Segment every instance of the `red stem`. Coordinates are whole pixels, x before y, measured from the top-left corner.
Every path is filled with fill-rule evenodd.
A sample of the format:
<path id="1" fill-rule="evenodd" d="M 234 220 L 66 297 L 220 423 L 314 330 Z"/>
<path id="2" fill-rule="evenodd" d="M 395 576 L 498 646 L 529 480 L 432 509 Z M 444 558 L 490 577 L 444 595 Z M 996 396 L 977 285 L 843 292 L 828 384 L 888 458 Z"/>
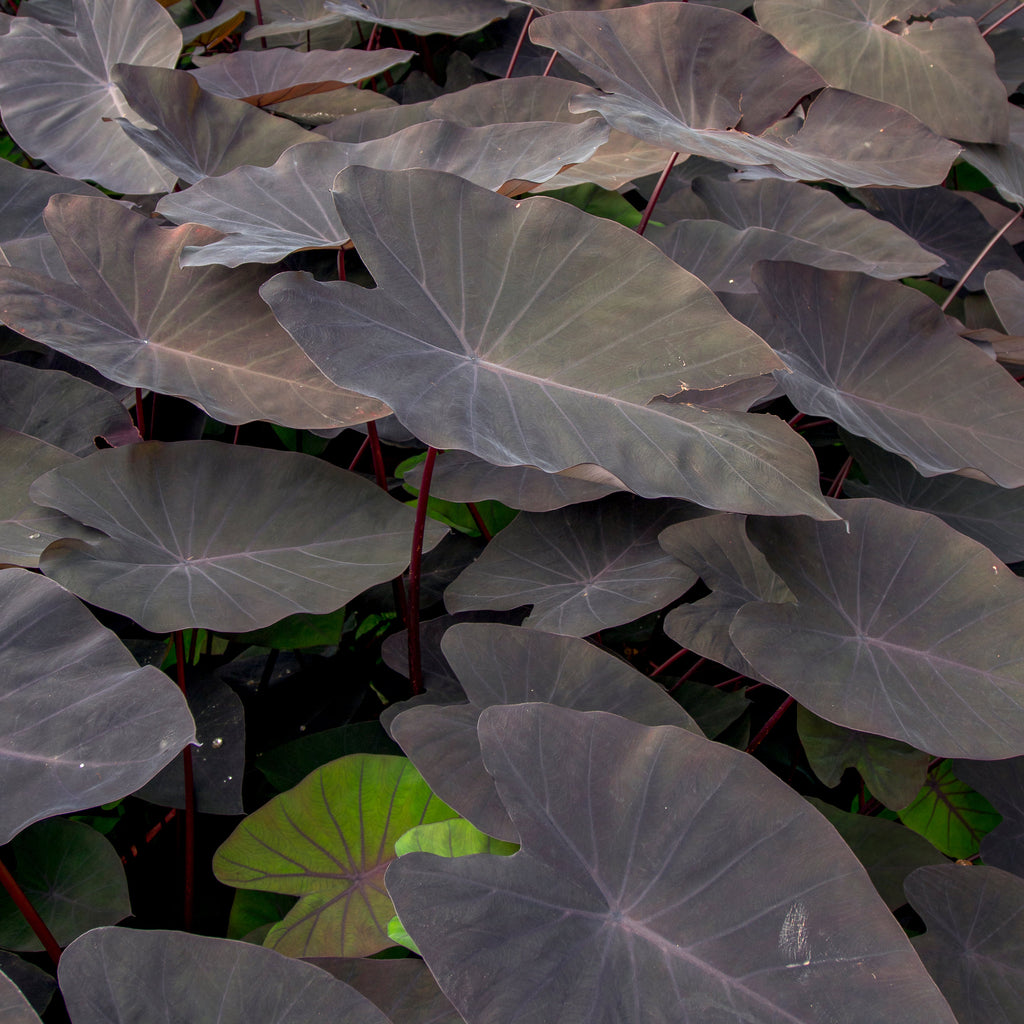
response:
<path id="1" fill-rule="evenodd" d="M 142 404 L 142 388 L 135 387 L 135 402 L 136 424 L 139 433 L 143 440 L 147 440 L 146 424 Z"/>
<path id="2" fill-rule="evenodd" d="M 374 421 L 369 421 L 366 425 L 373 463 L 375 479 L 379 487 L 385 491 L 388 491 L 387 478 L 379 436 Z"/>
<path id="3" fill-rule="evenodd" d="M 407 618 L 408 636 L 409 675 L 414 696 L 423 693 L 422 657 L 419 630 L 419 613 L 421 574 L 424 535 L 430 484 L 438 449 L 430 446 L 427 451 L 417 502 L 409 573 Z"/>
<path id="4" fill-rule="evenodd" d="M 369 435 L 362 443 L 350 464 L 348 468 L 350 472 L 355 470 L 360 461 L 369 447 L 370 443 Z"/>
<path id="5" fill-rule="evenodd" d="M 49 928 L 32 905 L 15 879 L 4 863 L 0 860 L 0 882 L 49 955 L 55 965 L 59 963 L 61 955 L 61 948 Z"/>
<path id="6" fill-rule="evenodd" d="M 655 206 L 666 183 L 669 175 L 680 154 L 676 152 L 671 156 L 657 183 L 643 214 L 641 222 L 636 231 L 642 236 L 645 232 L 654 210 Z"/>
<path id="7" fill-rule="evenodd" d="M 939 308 L 944 312 L 952 301 L 954 297 L 965 284 L 970 276 L 998 241 L 1023 214 L 1024 210 L 1018 210 L 996 233 L 990 240 L 967 269 L 943 302 Z"/>
<path id="8" fill-rule="evenodd" d="M 369 37 L 366 48 L 367 51 L 372 51 L 378 48 L 380 32 L 380 24 L 374 24 Z"/>
<path id="9" fill-rule="evenodd" d="M 992 32 L 1015 14 L 1024 9 L 1024 2 L 1015 7 L 1009 12 L 989 26 L 981 33 L 982 38 L 986 37 Z"/>
<path id="10" fill-rule="evenodd" d="M 779 722 L 791 705 L 795 703 L 794 698 L 788 696 L 776 711 L 768 720 L 747 746 L 746 751 L 749 754 L 753 753 L 764 741 L 772 730 Z"/>
<path id="11" fill-rule="evenodd" d="M 556 60 L 559 54 L 556 49 L 552 54 L 541 77 L 547 77 L 551 71 Z"/>
<path id="12" fill-rule="evenodd" d="M 741 681 L 747 677 L 743 675 L 736 675 L 718 684 L 715 684 L 714 688 L 721 689 Z"/>
<path id="13" fill-rule="evenodd" d="M 261 0 L 255 0 L 255 12 L 258 26 L 262 26 L 264 22 L 261 5 Z M 261 49 L 266 49 L 268 44 L 267 45 L 266 37 L 261 36 L 260 39 L 261 45 Z"/>
<path id="14" fill-rule="evenodd" d="M 651 678 L 655 677 L 689 652 L 687 648 L 681 648 L 668 659 L 654 669 L 651 673 Z"/>
<path id="15" fill-rule="evenodd" d="M 192 752 L 191 744 L 187 744 L 183 751 L 184 782 L 185 794 L 185 866 L 183 919 L 185 930 L 190 932 L 192 927 L 194 899 L 195 857 L 195 800 Z M 177 683 L 183 695 L 187 697 L 185 673 L 185 656 L 182 630 L 176 630 L 174 635 L 177 675 Z"/>
<path id="16" fill-rule="evenodd" d="M 844 483 L 853 465 L 853 460 L 852 456 L 848 456 L 839 472 L 835 478 L 827 494 L 828 497 L 837 497 L 842 489 Z"/>
<path id="17" fill-rule="evenodd" d="M 536 15 L 535 9 L 531 7 L 528 12 L 504 77 L 506 79 L 511 77 L 521 51 L 526 39 L 530 24 Z"/>
<path id="18" fill-rule="evenodd" d="M 477 527 L 481 533 L 485 541 L 489 542 L 493 536 L 487 527 L 482 517 L 476 504 L 472 502 L 467 502 L 468 509 Z"/>
<path id="19" fill-rule="evenodd" d="M 707 659 L 701 656 L 676 682 L 672 687 L 670 687 L 668 692 L 671 693 L 683 683 L 689 680 L 692 676 L 700 667 L 706 663 Z"/>

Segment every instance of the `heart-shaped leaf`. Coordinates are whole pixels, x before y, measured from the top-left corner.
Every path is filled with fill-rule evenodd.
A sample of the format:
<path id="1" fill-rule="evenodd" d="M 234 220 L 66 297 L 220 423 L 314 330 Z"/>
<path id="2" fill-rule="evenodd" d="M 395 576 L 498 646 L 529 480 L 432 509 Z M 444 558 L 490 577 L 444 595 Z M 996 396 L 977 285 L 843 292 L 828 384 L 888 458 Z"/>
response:
<path id="1" fill-rule="evenodd" d="M 132 193 L 167 191 L 173 184 L 173 175 L 161 164 L 141 150 L 108 119 L 131 116 L 131 112 L 111 78 L 111 69 L 120 62 L 173 68 L 181 50 L 181 34 L 171 18 L 155 0 L 73 0 L 74 31 L 70 32 L 31 17 L 12 19 L 6 33 L 0 33 L 0 106 L 5 127 L 23 148 L 63 175 L 94 180 L 114 191 Z"/>
<path id="2" fill-rule="evenodd" d="M 391 1024 L 383 1013 L 356 991 L 316 967 L 248 943 L 169 931 L 101 928 L 80 937 L 63 954 L 58 973 L 61 989 L 75 1024 L 133 1024 L 152 1019 L 153 993 L 158 992 L 182 1019 L 194 1024 L 307 1024 L 313 1021 L 342 1020 L 347 1024 Z"/>
<path id="3" fill-rule="evenodd" d="M 856 730 L 888 736 L 939 756 L 994 758 L 1016 755 L 1024 741 L 1024 646 L 1018 643 L 1015 623 L 1024 605 L 1024 583 L 982 546 L 962 536 L 933 516 L 870 499 L 854 499 L 833 504 L 847 522 L 821 525 L 800 519 L 748 521 L 748 534 L 795 596 L 797 604 L 750 603 L 738 611 L 730 630 L 731 639 L 759 673 L 825 719 Z"/>
<path id="4" fill-rule="evenodd" d="M 244 102 L 204 92 L 189 72 L 121 64 L 116 67 L 112 76 L 133 108 L 150 127 L 135 126 L 123 118 L 119 123 L 136 146 L 152 155 L 186 182 L 195 182 L 208 175 L 218 175 L 243 165 L 269 166 L 291 145 L 320 142 L 320 137 L 283 118 L 275 117 Z"/>
<path id="5" fill-rule="evenodd" d="M 995 1021 L 1012 1022 L 1020 1018 L 1020 995 L 1024 981 L 1020 952 L 1024 939 L 1024 880 L 993 867 L 946 865 L 919 868 L 905 882 L 908 899 L 927 925 L 927 933 L 914 939 L 914 946 L 962 1024 L 990 1024 Z"/>
<path id="6" fill-rule="evenodd" d="M 505 610 L 533 604 L 533 610 L 523 623 L 528 627 L 569 636 L 583 636 L 630 621 L 657 610 L 681 596 L 696 580 L 696 575 L 660 547 L 658 534 L 671 524 L 704 515 L 706 510 L 674 502 L 645 502 L 631 495 L 614 495 L 599 501 L 546 513 L 523 513 L 489 543 L 478 559 L 469 565 L 445 591 L 445 605 L 451 613 L 486 608 Z"/>
<path id="7" fill-rule="evenodd" d="M 681 405 L 647 404 L 658 391 L 675 391 L 683 374 L 689 387 L 717 387 L 735 378 L 755 376 L 775 359 L 757 337 L 728 318 L 707 288 L 634 233 L 543 197 L 516 203 L 449 175 L 417 170 L 388 172 L 353 166 L 337 177 L 338 211 L 379 287 L 371 290 L 346 282 L 322 285 L 298 274 L 279 274 L 261 292 L 292 335 L 332 379 L 387 402 L 411 431 L 436 448 L 462 448 L 498 465 L 529 464 L 551 473 L 584 463 L 601 465 L 642 496 L 680 496 L 708 506 L 828 516 L 818 495 L 817 467 L 804 443 L 779 421 L 763 416 L 718 413 Z M 610 248 L 635 268 L 626 278 L 604 256 Z M 552 428 L 551 423 L 572 423 L 572 429 Z"/>
<path id="8" fill-rule="evenodd" d="M 582 640 L 494 623 L 467 623 L 453 626 L 445 635 L 441 646 L 464 688 L 469 704 L 408 706 L 391 721 L 391 732 L 430 784 L 433 791 L 485 833 L 513 843 L 518 838 L 481 758 L 476 726 L 483 708 L 542 700 L 550 704 L 582 710 L 602 710 L 650 725 L 669 724 L 696 730 L 694 720 L 656 683 L 619 659 Z"/>
<path id="9" fill-rule="evenodd" d="M 65 946 L 89 929 L 116 923 L 131 914 L 126 876 L 118 853 L 105 837 L 87 825 L 80 822 L 57 818 L 38 822 L 19 834 L 5 850 L 11 870 L 19 886 L 61 946 Z M 0 896 L 0 945 L 6 948 L 41 953 L 43 946 L 10 896 L 3 892 Z"/>
<path id="10" fill-rule="evenodd" d="M 414 767 L 403 758 L 380 755 L 356 754 L 333 761 L 312 773 L 296 787 L 276 797 L 243 821 L 217 852 L 212 865 L 219 880 L 228 885 L 300 896 L 294 908 L 268 934 L 264 944 L 290 956 L 367 956 L 391 944 L 385 928 L 394 911 L 382 880 L 386 866 L 395 858 L 394 842 L 413 826 L 453 817 L 453 812 L 432 794 Z"/>
<path id="11" fill-rule="evenodd" d="M 194 726 L 182 696 L 170 680 L 155 668 L 140 668 L 113 633 L 101 627 L 83 605 L 54 582 L 23 570 L 7 569 L 0 573 L 0 659 L 6 667 L 0 681 L 0 792 L 0 845 L 7 843 L 28 824 L 65 812 L 80 810 L 129 795 L 169 762 L 185 744 L 194 741 Z"/>
<path id="12" fill-rule="evenodd" d="M 107 535 L 93 542 L 63 541 L 50 545 L 41 561 L 45 573 L 92 603 L 127 615 L 155 633 L 197 626 L 230 633 L 263 627 L 296 612 L 323 613 L 334 610 L 370 587 L 399 575 L 409 563 L 414 514 L 366 479 L 306 455 L 200 441 L 169 444 L 151 442 L 103 451 L 40 478 L 31 491 L 34 501 L 60 510 Z M 444 532 L 436 526 L 427 532 L 426 548 L 434 547 Z M 304 509 L 301 518 L 290 514 L 296 507 Z"/>
<path id="13" fill-rule="evenodd" d="M 519 849 L 518 845 L 495 839 L 477 829 L 466 819 L 454 818 L 449 820 L 413 827 L 395 843 L 396 855 L 402 856 L 415 851 L 431 853 L 441 856 L 454 857 L 486 853 L 498 855 L 511 855 Z"/>
<path id="14" fill-rule="evenodd" d="M 935 302 L 914 289 L 852 273 L 825 271 L 791 263 L 763 263 L 751 271 L 762 301 L 779 324 L 770 341 L 793 372 L 776 378 L 800 411 L 831 418 L 847 429 L 909 459 L 922 474 L 933 475 L 969 468 L 982 472 L 1002 487 L 1024 486 L 1024 439 L 1018 426 L 1024 413 L 1024 392 L 1011 376 L 974 346 L 956 334 Z"/>
<path id="15" fill-rule="evenodd" d="M 940 135 L 972 142 L 1003 143 L 1007 134 L 1006 92 L 995 73 L 994 58 L 973 17 L 908 20 L 923 11 L 913 0 L 872 0 L 855 6 L 839 0 L 755 0 L 756 20 L 790 51 L 816 69 L 830 85 L 906 109 Z"/>
<path id="16" fill-rule="evenodd" d="M 0 268 L 0 299 L 3 321 L 15 329 L 85 362 L 120 383 L 192 399 L 211 415 L 229 424 L 265 419 L 288 426 L 322 429 L 375 419 L 387 410 L 379 403 L 337 388 L 327 380 L 285 334 L 256 292 L 265 275 L 253 268 L 232 272 L 220 268 L 178 269 L 183 248 L 212 241 L 219 235 L 199 226 L 166 229 L 105 198 L 55 197 L 48 208 L 46 222 L 76 283 L 68 284 L 27 271 Z"/>
<path id="17" fill-rule="evenodd" d="M 587 159 L 607 137 L 608 127 L 595 117 L 581 125 L 567 126 L 541 122 L 470 128 L 439 120 L 412 126 L 382 139 L 352 144 L 337 142 L 289 148 L 271 168 L 242 167 L 217 178 L 208 178 L 184 192 L 164 197 L 158 211 L 176 222 L 198 222 L 223 232 L 228 237 L 186 250 L 181 261 L 185 267 L 218 263 L 234 267 L 246 262 L 276 262 L 294 251 L 311 248 L 338 248 L 350 237 L 337 211 L 330 190 L 340 169 L 356 164 L 388 170 L 422 166 L 455 174 L 494 191 L 513 181 L 547 180 L 566 164 Z"/>
<path id="18" fill-rule="evenodd" d="M 484 756 L 523 843 L 513 857 L 440 858 L 417 852 L 397 859 L 386 879 L 400 915 L 445 993 L 468 1021 L 497 1021 L 519 1016 L 541 1024 L 678 1019 L 681 1003 L 694 1020 L 834 1021 L 851 1004 L 864 1019 L 953 1023 L 953 1017 L 855 858 L 814 810 L 753 759 L 676 727 L 646 727 L 613 715 L 530 704 L 485 709 L 478 725 Z M 457 931 L 440 925 L 434 910 L 444 904 L 462 925 Z M 529 934 L 529 944 L 508 944 L 509 933 Z"/>
<path id="19" fill-rule="evenodd" d="M 1007 108 L 1009 116 L 1009 140 L 1002 145 L 970 144 L 964 148 L 964 159 L 983 172 L 1006 200 L 1018 205 L 1024 204 L 1024 111 L 1010 103 Z"/>

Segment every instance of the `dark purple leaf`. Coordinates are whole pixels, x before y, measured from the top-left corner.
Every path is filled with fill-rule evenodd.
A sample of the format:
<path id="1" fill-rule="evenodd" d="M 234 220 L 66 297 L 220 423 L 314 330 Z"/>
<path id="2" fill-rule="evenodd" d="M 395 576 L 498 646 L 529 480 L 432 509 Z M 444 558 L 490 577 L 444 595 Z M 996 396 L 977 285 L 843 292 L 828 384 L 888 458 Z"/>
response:
<path id="1" fill-rule="evenodd" d="M 113 633 L 101 627 L 83 605 L 54 582 L 23 570 L 9 569 L 0 572 L 0 659 L 5 666 L 0 685 L 0 791 L 0 845 L 8 842 L 28 824 L 65 812 L 75 811 L 125 797 L 150 778 L 194 738 L 194 725 L 179 690 L 157 668 L 140 668 Z"/>
<path id="2" fill-rule="evenodd" d="M 96 197 L 102 195 L 97 189 L 77 179 L 60 176 L 46 171 L 26 169 L 8 160 L 2 160 L 0 164 L 0 243 L 47 235 L 43 220 L 43 212 L 51 196 L 58 194 L 76 194 Z"/>
<path id="3" fill-rule="evenodd" d="M 297 612 L 324 613 L 335 610 L 371 586 L 399 575 L 409 562 L 414 513 L 363 478 L 306 455 L 201 441 L 169 443 L 151 442 L 103 451 L 40 478 L 31 491 L 34 501 L 58 509 L 107 535 L 93 542 L 63 541 L 50 545 L 40 562 L 44 572 L 93 604 L 123 613 L 155 633 L 198 626 L 228 633 L 261 628 Z M 427 531 L 426 548 L 434 547 L 445 531 L 434 525 Z"/>
<path id="4" fill-rule="evenodd" d="M 997 270 L 985 276 L 985 289 L 999 318 L 1006 330 L 1012 334 L 1024 334 L 1024 282 L 1017 275 L 1005 270 Z"/>
<path id="5" fill-rule="evenodd" d="M 260 106 L 311 93 L 321 93 L 373 77 L 398 64 L 409 61 L 415 54 L 408 51 L 385 48 L 373 50 L 312 51 L 303 54 L 283 47 L 265 50 L 240 51 L 208 57 L 194 57 L 197 68 L 188 71 L 205 91 L 216 95 L 238 99 L 257 98 Z"/>
<path id="6" fill-rule="evenodd" d="M 561 707 L 606 711 L 646 724 L 670 724 L 697 731 L 695 722 L 660 686 L 619 659 L 582 640 L 497 624 L 458 624 L 445 635 L 443 650 L 464 688 L 470 703 L 451 706 L 418 705 L 398 714 L 391 722 L 391 732 L 432 788 L 446 802 L 485 833 L 511 842 L 518 839 L 481 759 L 476 727 L 483 708 L 541 700 Z"/>
<path id="7" fill-rule="evenodd" d="M 64 952 L 57 977 L 74 1024 L 138 1024 L 156 1021 L 155 1013 L 165 1011 L 190 1024 L 308 1024 L 323 1021 L 343 1021 L 347 1024 L 390 1024 L 384 1014 L 354 990 L 318 968 L 249 943 L 169 931 L 102 928 L 83 935 Z"/>
<path id="8" fill-rule="evenodd" d="M 696 575 L 660 547 L 657 535 L 670 524 L 706 515 L 705 509 L 676 502 L 641 500 L 632 495 L 614 495 L 594 502 L 545 513 L 522 513 L 502 531 L 445 591 L 445 605 L 452 612 L 483 609 L 509 610 L 526 604 L 534 607 L 524 626 L 570 636 L 583 636 L 630 621 L 657 610 L 681 596 L 696 581 Z"/>
<path id="9" fill-rule="evenodd" d="M 40 553 L 53 541 L 65 537 L 88 538 L 96 534 L 56 510 L 42 508 L 29 499 L 29 488 L 38 477 L 50 469 L 77 461 L 73 455 L 44 441 L 0 426 L 0 564 L 18 565 L 28 568 L 38 568 Z"/>
<path id="10" fill-rule="evenodd" d="M 64 31 L 31 17 L 15 18 L 0 36 L 0 105 L 5 127 L 20 146 L 61 174 L 94 180 L 114 191 L 133 193 L 164 192 L 173 185 L 173 173 L 137 147 L 110 119 L 131 113 L 110 72 L 119 61 L 172 68 L 181 50 L 181 33 L 165 10 L 153 0 L 79 0 L 73 6 L 74 32 Z"/>
<path id="11" fill-rule="evenodd" d="M 780 603 L 794 600 L 785 584 L 771 568 L 761 553 L 747 538 L 744 517 L 731 515 L 720 515 L 678 524 L 665 530 L 659 539 L 663 548 L 699 576 L 712 593 L 698 601 L 681 605 L 669 611 L 664 621 L 665 633 L 683 647 L 750 677 L 758 678 L 757 674 L 733 643 L 728 630 L 738 610 L 750 601 Z"/>
<path id="12" fill-rule="evenodd" d="M 29 1002 L 10 978 L 4 973 L 0 971 L 0 1018 L 7 1024 L 41 1024 L 40 1019 Z"/>
<path id="13" fill-rule="evenodd" d="M 393 1024 L 463 1024 L 463 1020 L 440 990 L 425 964 L 419 958 L 379 960 L 358 958 L 317 958 L 309 961 L 349 985 L 379 1007 Z"/>
<path id="14" fill-rule="evenodd" d="M 219 175 L 241 165 L 269 166 L 291 145 L 321 141 L 319 137 L 291 122 L 260 110 L 247 103 L 204 92 L 190 73 L 184 71 L 120 64 L 111 76 L 127 98 L 132 108 L 150 127 L 135 126 L 125 119 L 119 123 L 134 144 L 152 155 L 173 171 L 174 176 L 190 183 L 209 175 Z"/>
<path id="15" fill-rule="evenodd" d="M 192 750 L 195 809 L 202 814 L 243 815 L 242 786 L 245 764 L 245 741 L 243 707 L 240 699 L 229 686 L 212 677 L 189 681 L 187 694 L 189 707 L 195 721 L 198 747 Z M 186 808 L 183 755 L 180 755 L 137 792 L 135 796 L 165 807 Z"/>
<path id="16" fill-rule="evenodd" d="M 18 884 L 60 945 L 65 946 L 91 928 L 115 924 L 131 914 L 127 880 L 119 855 L 107 838 L 84 823 L 59 818 L 39 822 L 22 831 L 5 849 L 5 859 Z M 43 946 L 11 898 L 5 892 L 0 894 L 0 944 L 5 948 L 31 952 L 43 952 Z"/>
<path id="17" fill-rule="evenodd" d="M 874 497 L 938 516 L 954 529 L 986 546 L 1003 562 L 1012 563 L 1024 560 L 1024 488 L 1006 489 L 957 474 L 923 477 L 903 458 L 885 451 L 860 438 L 844 434 L 843 440 L 868 479 L 867 483 L 848 479 L 844 485 L 844 493 L 851 497 Z"/>
<path id="18" fill-rule="evenodd" d="M 21 993 L 37 1013 L 44 1013 L 56 989 L 56 980 L 44 970 L 13 953 L 0 951 L 0 971 L 20 989 Z M 21 1024 L 20 1018 L 15 1017 L 10 1024 Z"/>
<path id="19" fill-rule="evenodd" d="M 995 73 L 994 58 L 972 17 L 909 20 L 925 11 L 911 0 L 869 0 L 868 4 L 853 6 L 837 0 L 755 0 L 757 21 L 790 51 L 815 68 L 830 85 L 906 109 L 939 135 L 962 140 L 989 143 L 1004 143 L 1007 133 L 1006 92 Z"/>
<path id="20" fill-rule="evenodd" d="M 84 456 L 97 450 L 96 439 L 100 439 L 115 447 L 141 440 L 128 412 L 111 394 L 92 384 L 61 371 L 38 369 L 9 361 L 0 361 L 0 424 L 40 439 L 78 456 Z"/>
<path id="21" fill-rule="evenodd" d="M 941 187 L 923 189 L 860 189 L 855 194 L 867 207 L 884 221 L 894 225 L 944 261 L 937 271 L 940 276 L 958 281 L 990 243 L 995 232 L 986 219 L 967 197 Z M 967 279 L 966 288 L 979 291 L 983 286 L 986 273 L 1001 269 L 1019 275 L 1024 274 L 1024 264 L 1004 237 L 990 249 L 981 263 Z M 1000 207 L 1003 223 L 1013 214 L 1004 207 Z M 859 269 L 836 267 L 827 269 Z"/>
<path id="22" fill-rule="evenodd" d="M 759 339 L 726 316 L 712 293 L 634 232 L 543 197 L 515 203 L 455 177 L 428 171 L 382 171 L 354 166 L 338 175 L 338 211 L 379 287 L 371 290 L 346 282 L 319 284 L 299 274 L 279 274 L 261 292 L 289 331 L 332 379 L 388 402 L 402 422 L 433 447 L 465 449 L 497 465 L 532 465 L 551 473 L 584 463 L 601 465 L 641 495 L 689 498 L 703 505 L 784 514 L 823 515 L 816 467 L 804 442 L 775 418 L 648 403 L 652 394 L 675 390 L 684 374 L 689 387 L 709 387 L 756 375 L 773 360 Z M 622 277 L 619 266 L 628 260 L 633 270 Z"/>
<path id="23" fill-rule="evenodd" d="M 1004 820 L 982 838 L 980 850 L 985 863 L 1024 877 L 1024 756 L 998 761 L 957 761 L 954 766 L 957 777 L 989 800 Z"/>
<path id="24" fill-rule="evenodd" d="M 947 864 L 948 860 L 927 840 L 898 822 L 868 815 L 844 812 L 820 800 L 810 799 L 810 803 L 821 812 L 839 833 L 866 869 L 872 882 L 890 910 L 895 910 L 905 905 L 904 881 L 911 872 L 919 867 L 934 864 Z"/>
<path id="25" fill-rule="evenodd" d="M 514 1019 L 572 1024 L 679 1019 L 681 1003 L 692 1020 L 824 1021 L 891 1020 L 952 1023 L 954 1019 L 854 856 L 812 808 L 753 759 L 673 726 L 653 728 L 601 713 L 585 713 L 539 704 L 485 709 L 479 727 L 484 758 L 521 838 L 523 850 L 511 857 L 440 858 L 418 852 L 398 859 L 386 878 L 400 915 L 442 988 L 466 1019 L 481 1024 Z M 461 924 L 455 931 L 439 923 L 438 905 Z M 525 938 L 516 945 L 506 940 L 513 932 Z"/>
<path id="26" fill-rule="evenodd" d="M 1013 640 L 1024 603 L 1024 584 L 985 548 L 959 534 L 934 517 L 869 498 L 832 503 L 847 522 L 820 524 L 804 519 L 748 519 L 748 534 L 795 596 L 796 604 L 750 603 L 738 611 L 729 632 L 734 643 L 762 676 L 820 716 L 848 728 L 898 739 L 936 755 L 995 759 L 1018 753 L 1024 740 L 1024 648 Z"/>
<path id="27" fill-rule="evenodd" d="M 949 865 L 921 867 L 906 880 L 907 899 L 925 922 L 928 932 L 914 939 L 914 946 L 962 1024 L 1012 1024 L 1020 1020 L 1021 994 L 1024 989 L 1024 964 L 1020 958 L 1024 940 L 1024 879 L 992 867 Z"/>
<path id="28" fill-rule="evenodd" d="M 375 418 L 387 411 L 380 403 L 338 388 L 324 377 L 281 328 L 256 292 L 265 275 L 254 268 L 231 272 L 222 268 L 178 269 L 181 252 L 187 245 L 211 242 L 220 235 L 202 227 L 164 228 L 110 200 L 65 196 L 52 199 L 45 219 L 76 282 L 74 286 L 27 271 L 0 269 L 0 296 L 4 323 L 69 355 L 83 359 L 109 377 L 125 384 L 189 398 L 214 417 L 231 424 L 263 419 L 293 427 L 320 428 L 346 425 Z"/>
<path id="29" fill-rule="evenodd" d="M 567 164 L 587 159 L 607 137 L 608 129 L 600 118 L 592 118 L 583 124 L 570 126 L 540 122 L 470 128 L 439 120 L 413 126 L 385 138 L 354 144 L 335 142 L 289 148 L 271 168 L 242 167 L 220 177 L 205 179 L 186 191 L 163 198 L 157 210 L 175 222 L 199 222 L 226 234 L 225 238 L 185 250 L 181 261 L 185 267 L 218 263 L 234 267 L 246 262 L 274 262 L 299 249 L 339 247 L 350 238 L 333 201 L 331 188 L 340 169 L 355 164 L 388 170 L 423 167 L 452 173 L 494 191 L 514 181 L 513 191 L 520 192 L 533 180 L 547 180 Z"/>
<path id="30" fill-rule="evenodd" d="M 965 147 L 963 155 L 965 160 L 983 172 L 1006 200 L 1017 205 L 1024 204 L 1024 111 L 1010 103 L 1006 108 L 1009 114 L 1009 141 L 1002 145 L 970 144 Z"/>
<path id="31" fill-rule="evenodd" d="M 967 468 L 979 471 L 1003 487 L 1024 486 L 1024 437 L 1018 427 L 1024 414 L 1024 390 L 997 364 L 954 332 L 941 309 L 929 298 L 911 288 L 853 273 L 824 271 L 792 263 L 762 263 L 751 272 L 764 304 L 779 324 L 770 341 L 793 372 L 776 376 L 784 391 L 801 412 L 829 417 L 845 428 L 909 459 L 922 474 L 931 476 Z"/>
<path id="32" fill-rule="evenodd" d="M 325 8 L 359 21 L 380 24 L 422 35 L 438 33 L 455 36 L 478 31 L 486 25 L 509 14 L 513 8 L 503 0 L 326 0 Z"/>
<path id="33" fill-rule="evenodd" d="M 589 76 L 600 89 L 660 120 L 670 120 L 691 129 L 727 130 L 739 127 L 742 131 L 756 136 L 787 114 L 801 98 L 825 85 L 819 75 L 754 23 L 733 12 L 697 4 L 661 3 L 607 11 L 574 11 L 549 15 L 532 23 L 529 36 L 536 42 L 556 50 Z"/>
<path id="34" fill-rule="evenodd" d="M 495 466 L 466 452 L 455 450 L 440 454 L 436 461 L 431 480 L 430 496 L 458 503 L 496 500 L 513 508 L 531 512 L 545 512 L 603 497 L 615 490 L 610 485 L 577 478 L 564 474 L 549 474 L 529 466 Z M 418 488 L 420 484 L 423 469 L 421 464 L 407 471 L 403 479 Z"/>

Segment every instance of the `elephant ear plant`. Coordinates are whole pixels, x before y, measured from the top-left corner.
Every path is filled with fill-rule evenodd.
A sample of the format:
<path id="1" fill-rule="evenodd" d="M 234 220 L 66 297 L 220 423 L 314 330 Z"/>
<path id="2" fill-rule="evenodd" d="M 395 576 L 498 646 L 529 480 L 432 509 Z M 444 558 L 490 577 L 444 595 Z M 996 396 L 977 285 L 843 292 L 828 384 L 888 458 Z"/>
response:
<path id="1" fill-rule="evenodd" d="M 224 1 L 4 0 L 0 19 L 0 1021 L 98 1023 L 549 1024 L 983 1024 L 1024 1021 L 1024 392 L 1024 123 L 1019 12 L 958 5 L 759 0 L 740 14 L 717 4 L 545 0 Z"/>

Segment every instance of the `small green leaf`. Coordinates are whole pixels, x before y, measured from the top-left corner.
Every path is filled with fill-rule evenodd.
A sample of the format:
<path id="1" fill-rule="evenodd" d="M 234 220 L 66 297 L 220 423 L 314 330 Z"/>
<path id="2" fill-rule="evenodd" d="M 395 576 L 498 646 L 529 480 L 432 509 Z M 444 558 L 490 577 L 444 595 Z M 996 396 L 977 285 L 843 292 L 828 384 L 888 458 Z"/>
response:
<path id="1" fill-rule="evenodd" d="M 388 922 L 387 929 L 388 936 L 395 942 L 420 955 L 420 951 L 416 944 L 408 934 L 397 915 Z"/>
<path id="2" fill-rule="evenodd" d="M 595 184 L 588 183 L 550 191 L 546 195 L 563 201 L 594 216 L 615 221 L 632 229 L 638 228 L 643 215 L 619 193 L 605 189 Z"/>
<path id="3" fill-rule="evenodd" d="M 904 824 L 926 838 L 938 849 L 949 856 L 962 859 L 978 854 L 980 840 L 1001 821 L 1001 816 L 984 797 L 955 777 L 951 761 L 945 760 L 931 772 L 916 800 L 898 814 Z"/>
<path id="4" fill-rule="evenodd" d="M 345 622 L 347 605 L 337 610 L 324 614 L 299 613 L 288 616 L 266 628 L 234 635 L 233 639 L 244 644 L 284 650 L 290 650 L 338 644 Z"/>
<path id="5" fill-rule="evenodd" d="M 476 828 L 467 819 L 455 818 L 449 820 L 415 827 L 404 834 L 395 844 L 395 852 L 399 857 L 414 851 L 426 852 L 445 857 L 457 857 L 483 853 L 498 855 L 511 855 L 519 850 L 518 844 L 503 841 L 490 836 Z"/>

